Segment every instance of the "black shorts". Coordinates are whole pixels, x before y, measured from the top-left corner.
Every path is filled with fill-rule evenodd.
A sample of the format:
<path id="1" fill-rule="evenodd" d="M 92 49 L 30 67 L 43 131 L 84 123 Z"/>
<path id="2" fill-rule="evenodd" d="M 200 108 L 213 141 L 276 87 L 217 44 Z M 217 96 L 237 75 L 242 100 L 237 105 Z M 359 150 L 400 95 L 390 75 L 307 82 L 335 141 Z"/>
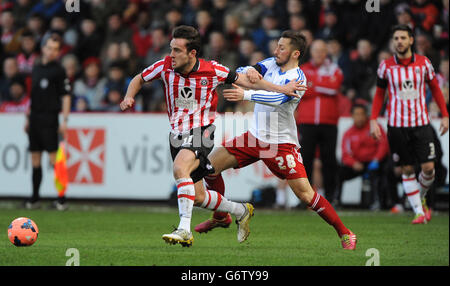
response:
<path id="1" fill-rule="evenodd" d="M 431 125 L 424 125 L 426 126 L 412 127 L 394 127 L 388 126 L 388 130 L 387 135 L 392 156 L 396 165 L 400 166 L 420 164 L 433 161 L 436 159 L 435 139 Z"/>
<path id="2" fill-rule="evenodd" d="M 207 157 L 212 150 L 214 146 L 214 136 L 215 126 L 211 124 L 207 126 L 191 129 L 189 133 L 177 135 L 169 134 L 170 149 L 172 158 L 173 161 L 180 150 L 185 149 L 191 150 L 195 154 L 196 158 L 200 160 L 200 164 L 198 168 L 191 173 L 191 177 L 194 183 L 201 180 L 204 177 L 215 172 Z"/>
<path id="3" fill-rule="evenodd" d="M 30 118 L 28 138 L 29 136 L 29 150 L 32 152 L 40 152 L 44 151 L 51 152 L 56 152 L 58 148 L 59 138 L 58 130 L 59 128 L 58 119 L 57 115 L 53 116 L 54 115 L 31 115 Z"/>

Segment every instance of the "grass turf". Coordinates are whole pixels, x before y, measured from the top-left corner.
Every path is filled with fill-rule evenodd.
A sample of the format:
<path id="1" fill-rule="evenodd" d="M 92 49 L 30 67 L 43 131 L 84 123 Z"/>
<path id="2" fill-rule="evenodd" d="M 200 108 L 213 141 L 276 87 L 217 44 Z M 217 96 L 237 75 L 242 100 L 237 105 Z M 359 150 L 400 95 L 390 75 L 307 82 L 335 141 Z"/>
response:
<path id="1" fill-rule="evenodd" d="M 346 251 L 342 249 L 335 230 L 314 213 L 310 211 L 274 211 L 257 209 L 251 223 L 251 233 L 247 242 L 239 244 L 236 238 L 236 226 L 234 222 L 229 229 L 217 229 L 206 234 L 194 233 L 194 244 L 190 248 L 165 244 L 161 238 L 162 234 L 172 232 L 172 225 L 178 225 L 178 212 L 177 208 L 153 207 L 86 207 L 76 206 L 65 212 L 58 212 L 54 210 L 26 210 L 14 207 L 0 207 L 0 226 L 5 230 L 0 240 L 0 265 L 30 265 L 63 266 L 70 257 L 65 256 L 68 248 L 76 248 L 80 252 L 80 266 L 97 265 L 152 265 L 203 266 L 207 265 L 242 266 L 301 266 L 305 265 L 324 266 L 336 265 L 349 266 L 363 266 L 370 257 L 365 255 L 368 249 L 375 248 L 379 251 L 380 265 L 384 266 L 393 265 L 449 265 L 449 218 L 447 212 L 434 214 L 432 221 L 426 225 L 411 225 L 412 213 L 392 215 L 386 212 L 370 212 L 342 211 L 338 212 L 346 225 L 359 236 L 356 251 Z M 7 227 L 13 219 L 21 216 L 28 217 L 38 223 L 39 235 L 37 242 L 32 247 L 16 247 L 9 242 L 7 235 Z M 192 223 L 192 227 L 210 217 L 210 212 L 195 208 Z"/>

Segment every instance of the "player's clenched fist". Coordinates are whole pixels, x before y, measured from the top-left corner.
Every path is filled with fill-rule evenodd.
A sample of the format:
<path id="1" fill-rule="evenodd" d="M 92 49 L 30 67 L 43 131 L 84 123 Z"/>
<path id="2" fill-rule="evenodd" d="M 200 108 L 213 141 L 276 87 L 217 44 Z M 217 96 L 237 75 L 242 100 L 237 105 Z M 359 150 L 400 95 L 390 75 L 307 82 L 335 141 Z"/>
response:
<path id="1" fill-rule="evenodd" d="M 248 69 L 246 74 L 247 76 L 247 77 L 251 83 L 255 83 L 261 79 L 262 79 L 262 75 L 254 68 L 252 67 Z"/>
<path id="2" fill-rule="evenodd" d="M 134 99 L 130 97 L 125 96 L 124 100 L 120 103 L 120 107 L 122 111 L 124 111 L 132 107 L 134 103 Z"/>

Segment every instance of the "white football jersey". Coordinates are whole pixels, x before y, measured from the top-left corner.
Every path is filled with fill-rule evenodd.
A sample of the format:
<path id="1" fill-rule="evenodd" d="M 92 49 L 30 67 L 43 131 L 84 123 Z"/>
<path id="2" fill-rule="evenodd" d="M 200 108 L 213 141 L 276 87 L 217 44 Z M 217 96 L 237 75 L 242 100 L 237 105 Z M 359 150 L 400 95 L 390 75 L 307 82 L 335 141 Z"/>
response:
<path id="1" fill-rule="evenodd" d="M 300 98 L 290 96 L 280 93 L 257 90 L 246 90 L 244 93 L 244 100 L 255 101 L 254 113 L 252 122 L 249 128 L 249 132 L 258 139 L 264 142 L 274 144 L 290 143 L 300 147 L 297 134 L 297 129 L 294 112 L 298 105 Z M 306 85 L 306 78 L 302 70 L 298 67 L 287 71 L 283 73 L 280 68 L 276 63 L 274 56 L 258 63 L 261 67 L 261 73 L 266 81 L 279 85 L 284 85 L 288 83 L 292 80 L 300 80 L 302 85 Z M 236 72 L 246 73 L 248 67 L 238 68 Z M 305 93 L 298 91 L 296 93 L 301 97 Z"/>

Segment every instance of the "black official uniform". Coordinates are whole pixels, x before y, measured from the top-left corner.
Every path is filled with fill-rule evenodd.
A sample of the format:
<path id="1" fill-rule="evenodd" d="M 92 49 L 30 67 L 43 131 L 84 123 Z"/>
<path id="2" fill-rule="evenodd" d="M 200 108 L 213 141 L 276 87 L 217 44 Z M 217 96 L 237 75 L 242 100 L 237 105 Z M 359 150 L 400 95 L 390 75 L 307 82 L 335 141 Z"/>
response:
<path id="1" fill-rule="evenodd" d="M 55 152 L 58 148 L 58 130 L 59 126 L 58 115 L 61 109 L 61 100 L 62 96 L 70 94 L 71 89 L 70 84 L 63 67 L 57 61 L 53 61 L 46 64 L 38 63 L 33 67 L 32 74 L 31 104 L 29 122 L 29 138 L 30 144 L 29 148 L 30 152 L 39 151 Z"/>

